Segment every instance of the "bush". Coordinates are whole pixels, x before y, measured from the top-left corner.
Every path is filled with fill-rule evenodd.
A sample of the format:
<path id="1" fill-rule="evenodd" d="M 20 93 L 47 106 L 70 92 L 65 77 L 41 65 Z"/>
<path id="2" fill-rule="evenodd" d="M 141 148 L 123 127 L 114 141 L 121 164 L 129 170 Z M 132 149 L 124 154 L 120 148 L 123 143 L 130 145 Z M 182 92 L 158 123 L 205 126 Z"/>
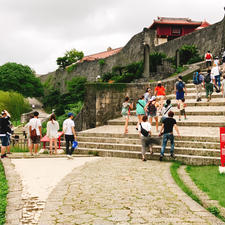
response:
<path id="1" fill-rule="evenodd" d="M 158 52 L 154 52 L 150 54 L 150 59 L 149 57 L 150 63 L 150 72 L 157 72 L 157 65 L 161 65 L 162 63 L 162 59 L 166 58 L 166 55 L 164 53 Z"/>
<path id="2" fill-rule="evenodd" d="M 0 111 L 4 110 L 5 108 L 11 115 L 11 119 L 14 120 L 20 120 L 21 114 L 24 113 L 29 112 L 31 108 L 27 100 L 25 100 L 23 96 L 21 94 L 14 92 L 8 92 L 0 91 Z"/>
<path id="3" fill-rule="evenodd" d="M 67 67 L 66 66 L 66 70 L 69 74 L 70 73 L 76 69 L 77 65 L 78 64 L 73 64 L 71 65 Z"/>
<path id="4" fill-rule="evenodd" d="M 199 55 L 199 53 L 197 47 L 194 45 L 183 45 L 179 51 L 180 51 L 180 63 L 181 65 L 193 63 L 200 61 L 201 61 L 202 58 Z"/>

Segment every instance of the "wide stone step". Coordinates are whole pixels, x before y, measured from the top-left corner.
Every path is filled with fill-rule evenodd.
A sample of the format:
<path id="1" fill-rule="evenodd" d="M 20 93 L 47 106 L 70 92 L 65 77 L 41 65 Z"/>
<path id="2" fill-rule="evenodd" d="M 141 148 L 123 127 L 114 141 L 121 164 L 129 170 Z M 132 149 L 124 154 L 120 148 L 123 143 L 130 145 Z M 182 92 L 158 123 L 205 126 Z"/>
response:
<path id="1" fill-rule="evenodd" d="M 120 144 L 136 145 L 140 145 L 141 141 L 140 139 L 124 138 L 115 138 L 97 137 L 86 137 L 78 136 L 78 142 L 86 142 L 101 143 Z M 179 139 L 175 141 L 175 147 L 194 148 L 213 149 L 220 149 L 220 143 L 216 142 L 203 142 L 185 141 L 180 141 L 180 139 Z"/>
<path id="2" fill-rule="evenodd" d="M 87 148 L 91 150 L 92 149 L 110 149 L 116 151 L 120 150 L 131 151 L 141 151 L 141 145 L 137 145 L 119 144 L 102 143 L 84 142 L 80 142 L 78 148 Z M 219 157 L 220 155 L 220 150 L 216 149 L 211 149 L 193 148 L 175 147 L 175 150 L 174 150 L 176 154 L 195 155 L 210 156 Z M 153 145 L 153 151 L 159 153 L 161 150 L 161 146 L 159 146 Z M 167 146 L 165 152 L 170 152 L 170 146 Z"/>
<path id="3" fill-rule="evenodd" d="M 188 127 L 182 126 L 178 128 L 182 137 L 178 140 L 184 141 L 183 140 L 187 141 L 218 142 L 220 141 L 219 134 L 220 136 L 220 129 L 215 127 Z M 130 126 L 128 127 L 129 133 L 125 135 L 123 134 L 124 130 L 124 126 L 110 125 L 106 125 L 104 126 L 98 127 L 80 132 L 79 131 L 79 136 L 92 137 L 97 137 L 118 138 L 131 138 L 138 139 L 139 135 L 137 131 L 135 126 Z M 158 136 L 158 132 L 156 132 L 155 128 L 153 125 L 152 130 L 153 136 Z M 177 140 L 177 136 L 175 134 L 175 140 Z"/>
<path id="4" fill-rule="evenodd" d="M 187 96 L 184 96 L 186 100 L 187 99 L 196 99 L 196 92 L 194 91 L 190 92 L 192 93 L 188 92 Z M 222 98 L 222 94 L 221 92 L 219 93 L 213 92 L 212 97 L 213 98 Z M 166 96 L 168 97 L 166 98 L 170 99 L 174 99 L 176 98 L 175 94 L 171 94 Z M 202 92 L 202 99 L 205 99 L 206 97 L 206 93 L 204 92 Z"/>
<path id="5" fill-rule="evenodd" d="M 177 125 L 180 126 L 192 126 L 211 127 L 220 127 L 225 126 L 225 117 L 223 116 L 214 116 L 213 120 L 211 120 L 211 117 L 207 116 L 190 116 L 185 120 L 179 121 L 177 120 Z M 125 122 L 123 117 L 122 117 L 112 120 L 110 120 L 106 123 L 109 125 L 124 125 Z M 130 116 L 129 123 L 127 124 L 132 125 L 136 125 L 138 120 L 139 119 L 135 116 Z M 152 125 L 156 126 L 155 125 L 155 122 L 154 119 Z M 177 119 L 178 119 L 179 118 L 174 118 Z"/>
<path id="6" fill-rule="evenodd" d="M 87 148 L 80 148 L 80 147 L 76 150 L 75 154 L 83 154 L 87 155 L 87 154 L 91 155 L 92 154 L 97 155 L 103 157 L 113 157 L 132 158 L 137 158 L 141 159 L 141 152 L 136 151 L 138 152 L 132 151 L 134 152 L 128 151 L 117 151 L 102 149 L 93 149 L 91 150 Z M 193 165 L 220 165 L 220 158 L 218 157 L 201 156 L 185 155 L 181 155 L 177 154 L 175 159 L 186 164 Z M 149 160 L 159 160 L 160 153 L 155 153 L 152 155 L 149 154 L 151 153 L 147 153 L 145 157 Z M 165 153 L 165 158 L 164 156 L 163 161 L 173 161 L 173 160 L 168 153 Z"/>

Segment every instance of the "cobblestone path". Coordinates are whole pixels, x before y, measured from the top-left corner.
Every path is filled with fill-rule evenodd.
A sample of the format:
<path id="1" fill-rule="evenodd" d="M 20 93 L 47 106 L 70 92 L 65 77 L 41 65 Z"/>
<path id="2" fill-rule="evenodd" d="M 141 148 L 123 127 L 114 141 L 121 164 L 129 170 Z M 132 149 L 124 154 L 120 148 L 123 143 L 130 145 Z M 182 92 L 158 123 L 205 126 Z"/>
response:
<path id="1" fill-rule="evenodd" d="M 135 159 L 104 158 L 94 162 L 91 162 L 80 168 L 74 169 L 72 173 L 65 177 L 50 195 L 47 201 L 46 206 L 40 218 L 39 225 L 54 225 L 58 224 L 69 225 L 83 224 L 88 225 L 128 225 L 133 224 L 137 225 L 142 224 L 177 224 L 181 225 L 224 224 L 183 193 L 174 182 L 170 174 L 170 163 L 162 163 L 154 161 L 143 162 Z"/>

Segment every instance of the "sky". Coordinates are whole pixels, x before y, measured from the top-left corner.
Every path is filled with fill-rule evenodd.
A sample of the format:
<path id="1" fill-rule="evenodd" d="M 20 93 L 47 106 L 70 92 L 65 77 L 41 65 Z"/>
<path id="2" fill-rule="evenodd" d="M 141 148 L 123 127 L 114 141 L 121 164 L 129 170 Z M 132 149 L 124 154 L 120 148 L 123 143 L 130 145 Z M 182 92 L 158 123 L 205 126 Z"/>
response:
<path id="1" fill-rule="evenodd" d="M 121 0 L 22 0 L 0 0 L 0 25 L 1 29 L 0 38 L 0 65 L 9 62 L 14 62 L 29 66 L 39 74 L 44 74 L 57 70 L 56 59 L 64 55 L 66 51 L 74 48 L 79 51 L 83 51 L 84 55 L 88 55 L 104 51 L 109 47 L 115 48 L 124 46 L 130 40 L 132 36 L 142 31 L 144 27 L 149 27 L 158 16 L 169 17 L 187 17 L 197 21 L 202 21 L 205 19 L 212 24 L 221 21 L 224 16 L 224 8 L 225 4 L 224 0 L 216 0 L 213 2 L 209 0 Z"/>

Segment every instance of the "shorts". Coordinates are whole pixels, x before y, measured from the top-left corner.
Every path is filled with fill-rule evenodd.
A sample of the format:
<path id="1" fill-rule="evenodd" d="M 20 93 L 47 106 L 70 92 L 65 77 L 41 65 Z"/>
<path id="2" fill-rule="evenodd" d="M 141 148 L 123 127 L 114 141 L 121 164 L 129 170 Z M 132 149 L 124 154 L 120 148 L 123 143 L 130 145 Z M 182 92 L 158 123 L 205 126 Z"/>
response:
<path id="1" fill-rule="evenodd" d="M 176 99 L 179 100 L 183 99 L 184 97 L 184 92 L 176 92 Z"/>
<path id="2" fill-rule="evenodd" d="M 31 139 L 33 145 L 34 144 L 39 144 L 40 142 L 40 136 L 36 136 Z"/>
<path id="3" fill-rule="evenodd" d="M 2 146 L 6 147 L 9 146 L 9 138 L 6 134 L 6 136 L 0 136 L 1 142 L 2 142 Z"/>
<path id="4" fill-rule="evenodd" d="M 122 117 L 126 119 L 130 117 L 129 116 L 128 114 L 126 115 L 122 115 Z"/>
<path id="5" fill-rule="evenodd" d="M 164 99 L 166 97 L 164 95 L 160 95 L 155 97 L 158 99 Z"/>
<path id="6" fill-rule="evenodd" d="M 185 109 L 181 109 L 183 110 L 180 110 L 180 115 L 185 115 Z"/>
<path id="7" fill-rule="evenodd" d="M 148 117 L 152 118 L 157 117 L 158 117 L 157 113 L 156 112 L 154 113 L 148 113 Z"/>

